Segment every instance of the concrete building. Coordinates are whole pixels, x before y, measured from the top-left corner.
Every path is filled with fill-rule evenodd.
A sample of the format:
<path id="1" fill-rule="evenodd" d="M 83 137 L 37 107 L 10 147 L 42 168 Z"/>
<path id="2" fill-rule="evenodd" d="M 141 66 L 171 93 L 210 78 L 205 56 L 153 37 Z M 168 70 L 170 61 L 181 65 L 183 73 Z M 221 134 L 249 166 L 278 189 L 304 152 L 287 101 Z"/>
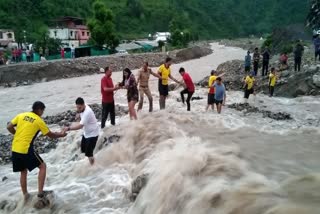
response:
<path id="1" fill-rule="evenodd" d="M 6 47 L 11 43 L 15 41 L 15 36 L 13 31 L 12 30 L 4 29 L 0 29 L 0 47 Z"/>
<path id="2" fill-rule="evenodd" d="M 71 47 L 73 44 L 75 48 L 79 46 L 79 45 L 86 44 L 88 41 L 90 37 L 90 33 L 87 26 L 84 23 L 83 19 L 75 17 L 63 17 L 53 21 L 52 27 L 49 28 L 49 36 L 52 38 L 58 39 L 62 40 L 62 43 L 67 47 Z"/>
<path id="3" fill-rule="evenodd" d="M 170 32 L 156 32 L 154 36 L 154 40 L 158 42 L 159 41 L 161 41 L 166 42 L 171 35 Z"/>

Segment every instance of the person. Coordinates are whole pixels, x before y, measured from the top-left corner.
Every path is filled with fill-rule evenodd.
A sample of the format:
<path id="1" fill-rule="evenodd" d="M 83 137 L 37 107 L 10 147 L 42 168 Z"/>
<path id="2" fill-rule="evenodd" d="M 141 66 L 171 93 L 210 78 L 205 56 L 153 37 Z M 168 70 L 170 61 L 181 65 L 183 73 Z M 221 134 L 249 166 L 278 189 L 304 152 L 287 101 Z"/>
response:
<path id="1" fill-rule="evenodd" d="M 259 65 L 260 57 L 259 49 L 257 48 L 255 48 L 253 56 L 253 61 L 254 59 L 253 66 L 254 76 L 257 76 L 258 69 Z"/>
<path id="2" fill-rule="evenodd" d="M 267 48 L 266 48 L 263 53 L 263 61 L 262 72 L 262 76 L 263 76 L 267 75 L 269 67 L 270 53 L 269 49 Z"/>
<path id="3" fill-rule="evenodd" d="M 75 48 L 73 44 L 72 43 L 71 50 L 71 58 L 74 59 L 75 57 Z"/>
<path id="4" fill-rule="evenodd" d="M 254 79 L 255 72 L 251 72 L 245 79 L 244 84 L 245 82 L 244 88 L 245 90 L 244 97 L 246 100 L 246 102 L 249 98 L 250 94 L 254 94 L 254 89 L 255 81 L 255 77 Z"/>
<path id="5" fill-rule="evenodd" d="M 250 52 L 248 49 L 247 55 L 245 57 L 245 72 L 250 72 L 251 68 L 251 57 Z"/>
<path id="6" fill-rule="evenodd" d="M 139 94 L 140 98 L 138 107 L 138 111 L 140 111 L 141 110 L 143 106 L 144 95 L 145 93 L 148 98 L 149 102 L 149 112 L 152 112 L 153 110 L 153 100 L 151 92 L 149 88 L 149 82 L 150 74 L 160 79 L 161 77 L 160 75 L 153 72 L 148 66 L 148 62 L 145 62 L 142 68 L 139 70 L 138 75 L 137 82 L 139 86 Z"/>
<path id="7" fill-rule="evenodd" d="M 105 124 L 109 114 L 110 114 L 111 125 L 115 125 L 115 112 L 114 95 L 114 91 L 118 90 L 120 86 L 114 86 L 113 81 L 111 77 L 112 73 L 111 69 L 107 66 L 104 70 L 105 74 L 103 78 L 101 80 L 101 85 L 102 105 L 102 111 L 101 128 L 103 129 L 105 126 Z"/>
<path id="8" fill-rule="evenodd" d="M 275 68 L 271 68 L 271 71 L 269 75 L 269 96 L 272 97 L 274 93 L 274 88 L 276 83 L 277 77 L 275 73 L 276 69 L 275 71 Z"/>
<path id="9" fill-rule="evenodd" d="M 123 81 L 118 85 L 121 87 L 125 89 L 127 89 L 127 98 L 129 111 L 129 115 L 131 120 L 137 120 L 137 116 L 135 108 L 136 103 L 139 101 L 139 94 L 136 80 L 133 74 L 129 68 L 125 68 L 123 71 Z"/>
<path id="10" fill-rule="evenodd" d="M 286 70 L 288 67 L 287 60 L 288 62 L 288 57 L 286 52 L 283 52 L 280 57 L 280 70 Z"/>
<path id="11" fill-rule="evenodd" d="M 26 54 L 26 56 L 27 62 L 31 62 L 31 54 L 29 48 L 30 47 L 27 47 Z"/>
<path id="12" fill-rule="evenodd" d="M 226 96 L 226 92 L 224 84 L 222 82 L 222 78 L 220 77 L 218 77 L 213 85 L 213 86 L 215 89 L 215 103 L 217 107 L 217 111 L 219 115 L 220 114 L 222 109 L 222 105 L 225 105 Z"/>
<path id="13" fill-rule="evenodd" d="M 61 57 L 61 59 L 64 59 L 65 55 L 65 52 L 63 46 L 60 51 Z"/>
<path id="14" fill-rule="evenodd" d="M 315 50 L 315 61 L 317 61 L 318 56 L 319 58 L 319 62 L 320 60 L 320 40 L 319 35 L 316 35 L 313 41 Z"/>
<path id="15" fill-rule="evenodd" d="M 10 133 L 14 135 L 12 146 L 12 156 L 13 172 L 20 172 L 20 184 L 23 195 L 25 200 L 28 200 L 29 196 L 27 188 L 27 177 L 28 173 L 27 170 L 30 172 L 34 170 L 35 168 L 39 168 L 38 179 L 38 199 L 41 200 L 46 196 L 49 191 L 43 191 L 46 178 L 46 164 L 40 156 L 34 149 L 34 141 L 40 131 L 44 135 L 53 138 L 59 138 L 64 137 L 67 135 L 64 131 L 58 132 L 53 132 L 48 128 L 46 124 L 41 117 L 45 110 L 45 104 L 39 101 L 33 103 L 32 111 L 19 114 L 12 119 L 7 125 L 7 129 Z"/>
<path id="16" fill-rule="evenodd" d="M 169 78 L 173 80 L 175 82 L 179 84 L 181 83 L 173 77 L 172 78 L 170 66 L 172 65 L 172 59 L 169 57 L 167 57 L 164 64 L 161 65 L 158 70 L 158 73 L 161 77 L 161 79 L 159 79 L 159 83 L 158 88 L 160 96 L 159 102 L 160 110 L 161 110 L 165 109 L 166 99 L 168 95 L 169 90 L 168 81 L 169 83 Z"/>
<path id="17" fill-rule="evenodd" d="M 92 166 L 93 165 L 95 160 L 94 161 L 93 152 L 94 150 L 98 139 L 99 133 L 99 128 L 97 120 L 95 115 L 93 111 L 90 107 L 91 106 L 86 105 L 83 98 L 79 97 L 78 97 L 75 102 L 77 110 L 77 111 L 80 115 L 81 119 L 79 123 L 73 124 L 64 128 L 65 131 L 69 131 L 83 129 L 83 134 L 81 142 L 81 152 L 85 154 L 86 157 L 88 157 L 89 162 Z"/>
<path id="18" fill-rule="evenodd" d="M 206 111 L 208 110 L 211 105 L 212 110 L 214 110 L 214 98 L 215 94 L 214 87 L 212 87 L 213 83 L 215 82 L 217 77 L 216 75 L 216 71 L 212 69 L 211 74 L 208 81 L 208 86 L 209 90 L 208 93 L 207 104 Z"/>
<path id="19" fill-rule="evenodd" d="M 40 59 L 43 55 L 43 48 L 41 47 L 40 46 L 39 51 Z"/>
<path id="20" fill-rule="evenodd" d="M 304 50 L 304 48 L 300 41 L 301 40 L 297 40 L 297 43 L 294 49 L 294 63 L 295 71 L 300 71 L 301 67 L 302 57 Z"/>
<path id="21" fill-rule="evenodd" d="M 47 46 L 45 49 L 45 58 L 48 59 L 49 55 L 49 48 Z"/>
<path id="22" fill-rule="evenodd" d="M 191 110 L 190 101 L 195 91 L 195 87 L 193 82 L 189 74 L 185 72 L 185 70 L 182 66 L 179 70 L 180 75 L 181 75 L 183 79 L 184 80 L 180 83 L 183 84 L 186 86 L 185 89 L 180 92 L 181 98 L 183 104 L 185 103 L 184 94 L 186 94 L 188 95 L 186 100 L 187 106 L 187 111 L 189 111 Z"/>

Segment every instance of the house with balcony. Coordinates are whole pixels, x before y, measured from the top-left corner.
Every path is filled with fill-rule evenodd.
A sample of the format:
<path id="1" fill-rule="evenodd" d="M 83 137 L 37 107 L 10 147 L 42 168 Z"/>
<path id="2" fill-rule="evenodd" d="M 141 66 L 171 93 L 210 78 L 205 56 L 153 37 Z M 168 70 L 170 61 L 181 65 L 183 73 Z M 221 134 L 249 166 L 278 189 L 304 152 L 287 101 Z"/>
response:
<path id="1" fill-rule="evenodd" d="M 13 31 L 8 29 L 0 29 L 0 47 L 8 47 L 9 44 L 15 42 L 15 35 Z"/>
<path id="2" fill-rule="evenodd" d="M 66 16 L 68 17 L 62 17 L 58 19 L 52 21 L 51 27 L 49 29 L 49 35 L 51 38 L 60 39 L 64 45 L 64 46 L 68 47 L 75 46 L 73 47 L 78 47 L 83 44 L 87 43 L 90 37 L 90 32 L 88 28 L 85 24 L 83 19 L 82 18 L 74 17 Z"/>

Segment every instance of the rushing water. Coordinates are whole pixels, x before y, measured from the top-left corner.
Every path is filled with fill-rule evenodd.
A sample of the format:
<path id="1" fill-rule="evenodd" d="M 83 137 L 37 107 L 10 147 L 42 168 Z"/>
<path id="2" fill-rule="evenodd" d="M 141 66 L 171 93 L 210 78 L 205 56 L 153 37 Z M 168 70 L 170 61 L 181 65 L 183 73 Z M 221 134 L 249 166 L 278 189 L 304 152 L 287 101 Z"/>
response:
<path id="1" fill-rule="evenodd" d="M 211 213 L 224 214 L 316 214 L 320 213 L 320 135 L 320 97 L 303 97 L 294 99 L 278 98 L 270 98 L 260 94 L 250 100 L 250 104 L 264 110 L 288 112 L 294 120 L 278 121 L 263 117 L 261 113 L 247 114 L 226 107 L 220 116 L 215 112 L 205 112 L 206 98 L 206 89 L 197 89 L 195 95 L 205 99 L 192 101 L 192 112 L 187 112 L 186 107 L 177 101 L 180 91 L 171 92 L 166 110 L 147 113 L 147 102 L 137 121 L 129 121 L 127 117 L 117 118 L 117 127 L 108 127 L 102 131 L 95 153 L 96 163 L 92 168 L 85 157 L 80 154 L 78 144 L 81 137 L 81 131 L 71 133 L 60 142 L 56 150 L 42 156 L 48 167 L 45 188 L 55 190 L 55 199 L 52 207 L 38 211 L 32 208 L 34 200 L 24 206 L 19 185 L 19 175 L 13 172 L 10 165 L 0 166 L 0 178 L 7 176 L 7 180 L 0 182 L 0 213 L 92 213 L 171 214 L 207 214 Z M 65 93 L 56 96 L 54 91 L 39 91 L 40 96 L 48 101 L 47 113 L 52 114 L 64 108 L 62 102 L 70 109 L 76 95 L 69 92 L 78 84 L 62 84 L 68 82 L 85 82 L 86 88 L 84 97 L 90 103 L 100 99 L 96 96 L 89 96 L 98 89 L 93 81 L 99 79 L 98 74 L 90 77 L 56 81 L 64 88 Z M 148 182 L 134 203 L 129 200 L 132 180 L 143 174 L 148 174 Z M 211 66 L 208 62 L 218 56 L 214 55 L 182 64 L 190 68 L 190 73 L 200 79 L 196 74 L 191 72 L 197 66 L 202 71 Z M 28 174 L 28 187 L 30 192 L 35 194 L 37 185 L 37 170 Z M 22 96 L 28 97 L 28 103 L 32 100 L 29 94 L 39 88 L 49 87 L 51 83 L 43 83 L 33 86 L 25 87 Z M 243 93 L 239 92 L 228 92 L 227 104 L 241 102 Z M 104 138 L 113 135 L 121 136 L 120 141 L 99 149 Z M 231 52 L 239 55 L 243 52 L 239 49 L 220 48 L 221 55 Z M 118 103 L 125 104 L 125 92 L 121 91 L 116 94 Z M 11 110 L 5 117 L 9 119 L 20 107 Z M 155 105 L 157 106 L 157 96 L 154 92 Z M 53 99 L 46 98 L 45 93 Z M 114 79 L 119 77 L 115 74 Z"/>

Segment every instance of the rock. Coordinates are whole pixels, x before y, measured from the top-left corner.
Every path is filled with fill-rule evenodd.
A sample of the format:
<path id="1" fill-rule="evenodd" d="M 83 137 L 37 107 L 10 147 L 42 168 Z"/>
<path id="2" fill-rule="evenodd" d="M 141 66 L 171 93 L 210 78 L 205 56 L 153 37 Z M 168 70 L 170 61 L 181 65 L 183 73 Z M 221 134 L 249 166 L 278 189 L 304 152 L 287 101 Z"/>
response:
<path id="1" fill-rule="evenodd" d="M 312 80 L 313 78 L 313 84 L 317 86 L 318 87 L 320 87 L 320 75 L 313 75 Z"/>
<path id="2" fill-rule="evenodd" d="M 173 91 L 177 89 L 178 88 L 178 84 L 174 83 L 173 83 L 169 84 L 168 88 L 169 86 L 169 91 Z"/>
<path id="3" fill-rule="evenodd" d="M 135 178 L 131 184 L 131 194 L 130 199 L 131 201 L 135 201 L 136 198 L 140 192 L 147 183 L 148 179 L 148 174 L 143 174 L 139 176 L 136 179 Z"/>
<path id="4" fill-rule="evenodd" d="M 2 179 L 2 183 L 3 182 L 8 179 L 5 175 Z"/>
<path id="5" fill-rule="evenodd" d="M 281 77 L 289 77 L 291 72 L 289 70 L 285 70 L 281 72 Z"/>

